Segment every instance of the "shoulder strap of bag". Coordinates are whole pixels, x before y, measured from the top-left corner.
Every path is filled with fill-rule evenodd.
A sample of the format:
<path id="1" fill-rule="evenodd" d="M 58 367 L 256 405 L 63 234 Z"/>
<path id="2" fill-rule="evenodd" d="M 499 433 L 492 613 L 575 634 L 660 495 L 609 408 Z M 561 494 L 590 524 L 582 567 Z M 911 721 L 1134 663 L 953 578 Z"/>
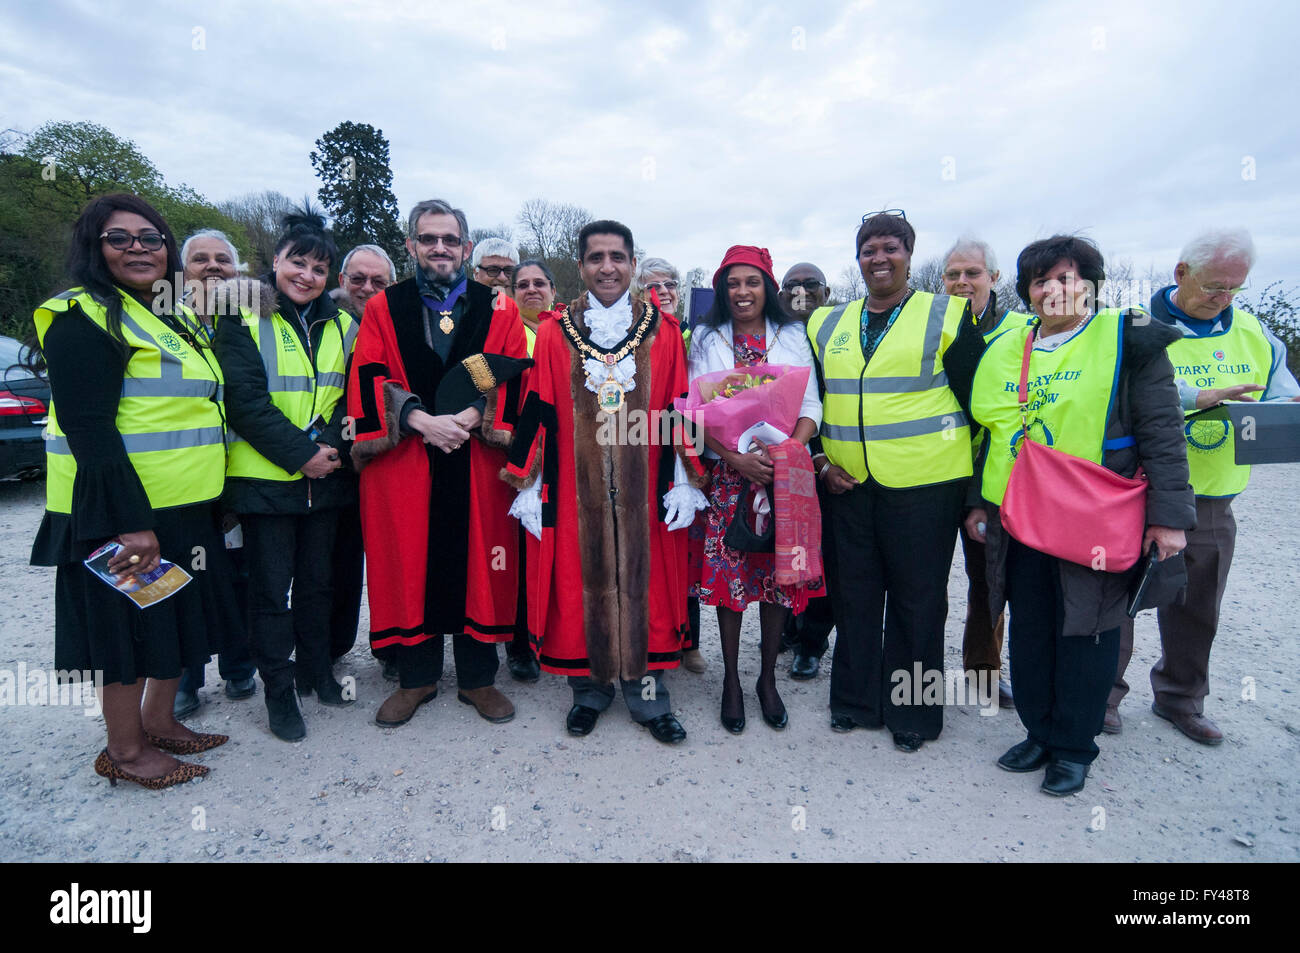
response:
<path id="1" fill-rule="evenodd" d="M 1022 433 L 1025 439 L 1029 440 L 1029 428 L 1026 417 L 1028 402 L 1028 380 L 1030 361 L 1035 335 L 1035 329 L 1031 327 L 1027 335 L 1023 355 L 1022 364 L 1017 395 L 1022 426 Z"/>

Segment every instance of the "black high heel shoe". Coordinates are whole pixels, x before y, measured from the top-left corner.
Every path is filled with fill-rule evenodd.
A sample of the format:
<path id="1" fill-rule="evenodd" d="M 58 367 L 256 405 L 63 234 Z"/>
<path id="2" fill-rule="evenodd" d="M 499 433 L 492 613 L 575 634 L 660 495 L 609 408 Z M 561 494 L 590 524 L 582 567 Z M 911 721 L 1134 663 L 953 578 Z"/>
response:
<path id="1" fill-rule="evenodd" d="M 729 717 L 726 713 L 726 693 L 724 689 L 723 704 L 723 709 L 720 715 L 720 720 L 724 728 L 728 731 L 734 734 L 738 734 L 743 731 L 746 723 L 743 705 L 743 693 L 741 696 L 741 714 L 737 717 Z"/>
<path id="2" fill-rule="evenodd" d="M 764 703 L 762 693 L 758 690 L 761 683 L 756 683 L 756 693 L 758 694 L 760 705 L 764 719 L 771 727 L 777 730 L 782 730 L 788 725 L 788 713 L 778 694 L 778 702 L 780 705 L 779 713 L 774 713 L 769 711 Z"/>

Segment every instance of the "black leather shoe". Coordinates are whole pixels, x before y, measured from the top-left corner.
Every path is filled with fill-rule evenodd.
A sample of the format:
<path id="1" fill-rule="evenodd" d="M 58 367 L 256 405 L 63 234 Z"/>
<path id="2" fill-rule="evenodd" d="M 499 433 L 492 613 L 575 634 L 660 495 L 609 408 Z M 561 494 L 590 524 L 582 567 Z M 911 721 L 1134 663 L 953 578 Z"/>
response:
<path id="1" fill-rule="evenodd" d="M 1089 765 L 1057 760 L 1048 764 L 1041 787 L 1042 792 L 1055 796 L 1062 797 L 1080 792 L 1084 787 Z"/>
<path id="2" fill-rule="evenodd" d="M 1049 751 L 1044 747 L 1031 739 L 1027 739 L 1008 749 L 997 761 L 998 766 L 1005 770 L 1020 773 L 1032 772 L 1047 764 L 1050 759 Z"/>
<path id="3" fill-rule="evenodd" d="M 299 709 L 297 696 L 292 687 L 274 694 L 267 692 L 266 699 L 270 729 L 276 737 L 289 742 L 299 741 L 306 737 L 306 726 Z"/>
<path id="4" fill-rule="evenodd" d="M 845 733 L 853 731 L 858 726 L 850 716 L 838 715 L 831 718 L 830 725 L 832 730 L 838 732 Z"/>
<path id="5" fill-rule="evenodd" d="M 531 652 L 524 654 L 515 655 L 507 652 L 507 665 L 511 675 L 515 680 L 525 682 L 536 682 L 540 676 L 540 669 L 538 661 Z"/>
<path id="6" fill-rule="evenodd" d="M 597 722 L 600 712 L 595 709 L 585 706 L 574 704 L 570 710 L 566 719 L 566 726 L 569 733 L 578 736 L 585 736 L 593 730 Z"/>
<path id="7" fill-rule="evenodd" d="M 742 696 L 740 708 L 740 713 L 738 717 L 729 717 L 726 713 L 726 696 L 724 691 L 723 706 L 720 716 L 720 720 L 724 728 L 728 731 L 734 734 L 740 734 L 744 729 L 746 722 Z"/>
<path id="8" fill-rule="evenodd" d="M 820 656 L 806 654 L 802 648 L 797 648 L 790 669 L 790 677 L 797 680 L 807 680 L 815 678 L 819 674 Z"/>
<path id="9" fill-rule="evenodd" d="M 654 738 L 661 743 L 674 744 L 681 742 L 686 738 L 686 731 L 671 712 L 639 723 L 648 729 Z"/>
<path id="10" fill-rule="evenodd" d="M 895 732 L 893 736 L 894 745 L 899 750 L 910 753 L 918 751 L 922 747 L 924 740 L 920 735 L 914 732 Z"/>
<path id="11" fill-rule="evenodd" d="M 780 706 L 779 710 L 770 712 L 763 703 L 762 694 L 758 692 L 758 685 L 756 687 L 764 720 L 773 728 L 777 730 L 782 730 L 788 725 L 788 713 L 782 701 L 778 698 L 778 702 Z"/>
<path id="12" fill-rule="evenodd" d="M 189 692 L 178 690 L 174 699 L 173 714 L 174 718 L 181 719 L 196 711 L 200 706 L 200 700 L 196 692 Z"/>
<path id="13" fill-rule="evenodd" d="M 316 680 L 314 687 L 320 703 L 326 705 L 336 707 L 345 707 L 351 705 L 355 702 L 354 698 L 345 697 L 343 693 L 343 687 L 334 679 L 332 674 L 327 672 Z"/>
<path id="14" fill-rule="evenodd" d="M 385 661 L 382 664 L 382 677 L 386 680 L 392 682 L 400 682 L 400 670 L 395 662 Z"/>
<path id="15" fill-rule="evenodd" d="M 229 699 L 237 700 L 250 697 L 256 693 L 256 682 L 254 678 L 250 676 L 249 678 L 241 680 L 227 680 L 224 690 L 226 695 Z"/>

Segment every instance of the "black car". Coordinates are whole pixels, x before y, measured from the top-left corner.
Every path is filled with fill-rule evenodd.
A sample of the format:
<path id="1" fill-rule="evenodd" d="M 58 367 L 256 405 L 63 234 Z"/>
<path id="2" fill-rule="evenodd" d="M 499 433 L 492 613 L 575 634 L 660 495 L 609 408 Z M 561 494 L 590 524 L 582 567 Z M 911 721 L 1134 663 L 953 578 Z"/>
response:
<path id="1" fill-rule="evenodd" d="M 50 390 L 48 382 L 24 366 L 29 357 L 28 348 L 13 338 L 0 336 L 0 479 L 27 478 L 41 475 L 45 468 L 45 450 L 43 434 L 47 419 Z"/>

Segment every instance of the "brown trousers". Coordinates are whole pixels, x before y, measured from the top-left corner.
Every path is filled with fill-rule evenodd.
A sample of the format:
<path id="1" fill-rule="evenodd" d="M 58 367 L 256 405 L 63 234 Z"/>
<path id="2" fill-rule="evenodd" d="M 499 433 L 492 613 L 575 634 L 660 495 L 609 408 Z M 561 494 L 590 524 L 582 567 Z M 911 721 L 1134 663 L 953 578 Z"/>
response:
<path id="1" fill-rule="evenodd" d="M 987 580 L 986 544 L 971 540 L 962 527 L 959 533 L 962 544 L 968 585 L 967 608 L 963 638 L 963 667 L 965 671 L 979 671 L 984 670 L 1000 672 L 1005 618 L 1000 614 L 995 623 L 991 618 Z"/>
<path id="2" fill-rule="evenodd" d="M 1197 529 L 1188 532 L 1185 555 L 1188 583 L 1184 604 L 1164 607 L 1156 611 L 1163 653 L 1150 675 L 1155 700 L 1163 708 L 1172 712 L 1203 714 L 1204 700 L 1209 691 L 1209 656 L 1218 625 L 1221 604 L 1235 547 L 1236 527 L 1229 499 L 1201 497 L 1196 497 Z M 1120 654 L 1115 684 L 1108 700 L 1109 707 L 1117 707 L 1129 690 L 1124 674 L 1133 652 L 1133 621 L 1126 619 L 1121 628 Z"/>

